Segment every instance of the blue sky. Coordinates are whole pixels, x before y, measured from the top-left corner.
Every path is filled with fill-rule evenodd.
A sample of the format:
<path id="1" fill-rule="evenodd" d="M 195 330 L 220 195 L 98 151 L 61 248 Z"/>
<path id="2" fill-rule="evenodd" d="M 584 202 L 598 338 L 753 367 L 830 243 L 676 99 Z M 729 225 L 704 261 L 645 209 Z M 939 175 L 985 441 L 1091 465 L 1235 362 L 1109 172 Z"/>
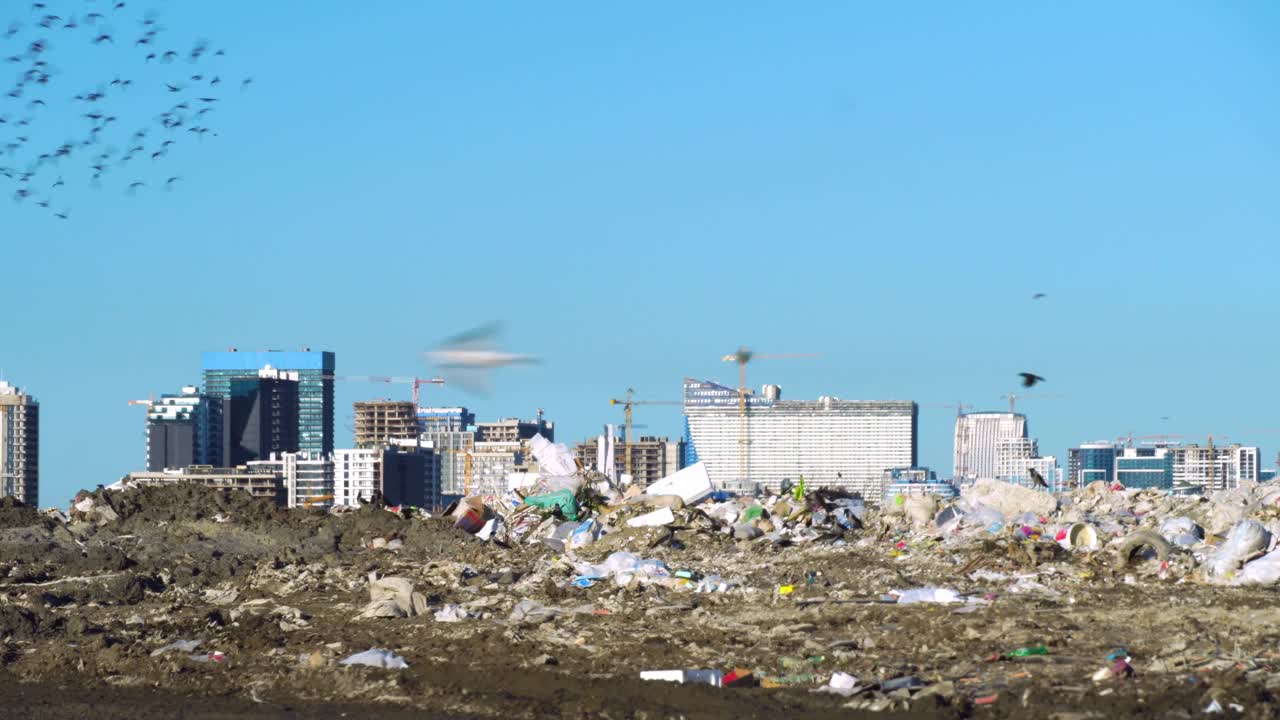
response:
<path id="1" fill-rule="evenodd" d="M 157 3 L 162 45 L 186 52 L 199 37 L 227 55 L 148 66 L 132 44 L 147 6 L 134 4 L 103 20 L 123 42 L 93 47 L 87 35 L 51 30 L 50 62 L 59 68 L 31 130 L 56 143 L 88 121 L 73 96 L 122 75 L 137 82 L 127 93 L 108 92 L 111 112 L 144 126 L 177 98 L 195 96 L 190 74 L 220 73 L 224 82 L 204 140 L 178 130 L 171 155 L 115 166 L 95 188 L 86 180 L 87 154 L 45 171 L 38 182 L 67 177 L 48 210 L 7 200 L 18 184 L 0 176 L 0 266 L 4 273 L 0 369 L 42 401 L 42 504 L 62 504 L 77 489 L 111 481 L 144 463 L 143 412 L 125 402 L 198 381 L 201 350 L 304 347 L 335 350 L 340 374 L 427 375 L 419 353 L 439 339 L 497 318 L 509 349 L 543 355 L 545 364 L 502 372 L 488 397 L 426 388 L 439 403 L 470 405 L 484 418 L 548 412 L 561 440 L 575 441 L 622 417 L 606 401 L 633 386 L 644 399 L 677 400 L 682 376 L 736 380 L 719 357 L 744 344 L 762 352 L 821 352 L 821 358 L 763 361 L 750 367 L 748 384 L 778 383 L 789 398 L 908 399 L 997 409 L 1023 369 L 1046 376 L 1045 397 L 1022 403 L 1044 453 L 1126 433 L 1222 434 L 1261 446 L 1268 463 L 1280 445 L 1270 359 L 1279 348 L 1271 325 L 1280 212 L 1280 6 L 1266 2 L 1025 4 L 778 3 L 604 4 L 276 3 Z M 953 410 L 921 409 L 920 461 L 950 475 Z M 407 387 L 344 383 L 338 390 L 340 445 L 354 399 L 409 396 Z M 648 408 L 635 415 L 653 433 L 678 435 L 678 409 Z M 63 16 L 110 4 L 47 0 Z M 25 116 L 26 104 L 0 96 L 0 115 Z M 38 18 L 16 1 L 4 10 L 29 25 Z"/>

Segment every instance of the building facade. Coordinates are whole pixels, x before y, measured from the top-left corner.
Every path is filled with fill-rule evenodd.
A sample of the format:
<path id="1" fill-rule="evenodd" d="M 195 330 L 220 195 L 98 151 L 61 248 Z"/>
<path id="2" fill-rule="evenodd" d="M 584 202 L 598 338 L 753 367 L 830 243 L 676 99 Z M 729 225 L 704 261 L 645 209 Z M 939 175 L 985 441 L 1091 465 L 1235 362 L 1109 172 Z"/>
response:
<path id="1" fill-rule="evenodd" d="M 441 505 L 439 488 L 438 465 L 435 453 L 428 449 L 402 443 L 391 447 L 346 449 L 336 450 L 334 456 L 334 503 L 338 505 L 357 506 L 371 501 L 379 495 L 387 505 L 410 505 L 416 507 L 435 508 Z"/>
<path id="2" fill-rule="evenodd" d="M 30 506 L 39 506 L 39 403 L 33 396 L 23 393 L 19 388 L 4 381 L 0 381 L 0 497 L 12 496 Z"/>
<path id="3" fill-rule="evenodd" d="M 1121 449 L 1114 443 L 1102 442 L 1080 444 L 1080 447 L 1068 449 L 1068 464 L 1067 481 L 1070 489 L 1081 488 L 1098 481 L 1110 484 L 1115 481 L 1115 461 Z"/>
<path id="4" fill-rule="evenodd" d="M 241 352 L 234 349 L 224 352 L 206 352 L 202 354 L 203 390 L 205 394 L 226 399 L 230 396 L 231 380 L 257 378 L 259 370 L 269 366 L 283 371 L 296 372 L 298 376 L 297 434 L 299 451 L 316 455 L 330 455 L 334 449 L 334 389 L 335 353 L 325 351 L 271 351 Z M 220 424 L 215 422 L 212 427 L 217 428 Z M 216 442 L 226 442 L 217 437 Z"/>
<path id="5" fill-rule="evenodd" d="M 291 453 L 274 453 L 266 459 L 252 461 L 246 464 L 249 470 L 279 475 L 283 481 L 285 504 L 289 507 L 304 506 L 318 508 L 328 508 L 334 504 L 334 461 L 332 455 L 324 456 L 301 452 Z"/>
<path id="6" fill-rule="evenodd" d="M 954 476 L 956 484 L 969 484 L 981 478 L 997 478 L 999 471 L 999 450 L 1001 441 L 1025 439 L 1028 435 L 1026 418 L 1023 414 L 1004 412 L 976 412 L 960 414 L 957 418 L 955 428 L 954 451 Z"/>
<path id="7" fill-rule="evenodd" d="M 186 482 L 216 488 L 227 488 L 243 490 L 256 497 L 269 499 L 281 505 L 285 504 L 286 496 L 282 477 L 279 473 L 260 469 L 236 468 L 215 468 L 207 466 L 189 466 L 184 468 L 161 471 L 133 472 L 126 477 L 129 482 L 137 484 L 164 484 Z"/>
<path id="8" fill-rule="evenodd" d="M 1114 480 L 1126 488 L 1147 488 L 1171 490 L 1174 484 L 1174 456 L 1168 447 L 1126 447 L 1118 451 L 1115 459 Z"/>
<path id="9" fill-rule="evenodd" d="M 476 419 L 474 414 L 464 407 L 418 407 L 416 411 L 420 433 L 449 432 L 460 432 L 473 430 L 476 424 Z"/>
<path id="10" fill-rule="evenodd" d="M 166 394 L 148 406 L 147 417 L 147 453 L 146 466 L 148 471 L 155 472 L 186 467 L 191 465 L 224 466 L 225 460 L 221 448 L 210 443 L 210 437 L 224 437 L 224 432 L 212 432 L 210 426 L 213 419 L 225 417 L 221 410 L 221 399 L 204 395 L 194 386 L 184 386 L 179 394 Z"/>
<path id="11" fill-rule="evenodd" d="M 935 472 L 926 467 L 887 468 L 882 475 L 881 484 L 882 491 L 879 500 L 884 505 L 897 502 L 898 496 L 907 497 L 915 495 L 932 495 L 942 498 L 953 498 L 959 495 L 958 489 L 951 483 L 944 480 L 938 480 Z"/>
<path id="12" fill-rule="evenodd" d="M 519 441 L 501 442 L 482 442 L 476 441 L 470 454 L 470 466 L 469 479 L 464 477 L 464 494 L 475 495 L 501 495 L 506 493 L 508 488 L 507 476 L 518 471 L 527 471 L 526 458 L 531 457 L 527 451 L 525 443 Z"/>
<path id="13" fill-rule="evenodd" d="M 1204 494 L 1237 487 L 1244 482 L 1258 482 L 1261 472 L 1259 448 L 1251 446 L 1244 446 L 1239 444 L 1204 446 L 1192 443 L 1185 445 L 1171 445 L 1167 447 L 1173 457 L 1172 484 L 1177 491 Z"/>
<path id="14" fill-rule="evenodd" d="M 396 439 L 414 439 L 420 434 L 417 409 L 412 402 L 406 402 L 385 400 L 357 402 L 353 403 L 354 415 L 354 441 L 356 448 L 376 448 L 384 446 Z"/>
<path id="15" fill-rule="evenodd" d="M 776 393 L 745 396 L 746 414 L 740 412 L 739 390 L 710 381 L 684 380 L 684 411 L 687 423 L 687 454 L 704 463 L 714 486 L 736 487 L 753 482 L 776 492 L 785 480 L 797 481 L 803 475 L 807 487 L 836 487 L 859 492 L 870 501 L 881 496 L 881 479 L 885 469 L 916 466 L 918 405 L 909 401 L 846 401 L 827 396 L 814 401 L 781 400 Z"/>
<path id="16" fill-rule="evenodd" d="M 265 459 L 274 454 L 300 452 L 299 422 L 300 392 L 299 374 L 295 371 L 282 371 L 269 366 L 259 370 L 257 378 L 232 378 L 228 386 L 229 397 L 225 402 L 225 436 L 230 466 L 239 466 L 251 461 Z"/>
<path id="17" fill-rule="evenodd" d="M 642 436 L 631 443 L 631 470 L 632 482 L 643 488 L 684 467 L 685 441 L 681 439 L 659 438 L 655 436 Z M 574 447 L 576 457 L 586 468 L 599 468 L 601 437 L 596 439 L 584 440 Z M 627 445 L 623 440 L 615 437 L 611 443 L 604 443 L 612 446 L 614 453 L 613 471 L 617 480 L 626 470 Z"/>
<path id="18" fill-rule="evenodd" d="M 549 441 L 554 442 L 554 423 L 543 419 L 541 409 L 534 421 L 530 421 L 513 418 L 502 419 L 494 422 L 475 423 L 476 437 L 476 442 L 525 442 L 540 434 Z"/>

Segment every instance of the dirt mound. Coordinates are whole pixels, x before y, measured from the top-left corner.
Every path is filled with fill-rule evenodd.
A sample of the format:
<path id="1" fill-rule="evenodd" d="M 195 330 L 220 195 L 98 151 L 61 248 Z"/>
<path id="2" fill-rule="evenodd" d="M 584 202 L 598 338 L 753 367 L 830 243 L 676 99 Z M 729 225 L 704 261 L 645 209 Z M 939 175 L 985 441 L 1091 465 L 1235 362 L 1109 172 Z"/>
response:
<path id="1" fill-rule="evenodd" d="M 99 490 L 91 495 L 95 504 L 104 504 L 115 512 L 122 527 L 129 528 L 142 524 L 190 522 L 226 517 L 235 517 L 238 523 L 243 525 L 262 526 L 286 521 L 290 518 L 308 514 L 306 510 L 288 511 L 268 499 L 256 498 L 241 490 L 228 488 L 212 488 L 186 483 L 162 485 L 145 486 L 122 491 Z"/>
<path id="2" fill-rule="evenodd" d="M 10 528 L 27 527 L 37 525 L 47 525 L 53 523 L 39 512 L 36 508 L 28 506 L 12 496 L 0 497 L 0 528 Z"/>

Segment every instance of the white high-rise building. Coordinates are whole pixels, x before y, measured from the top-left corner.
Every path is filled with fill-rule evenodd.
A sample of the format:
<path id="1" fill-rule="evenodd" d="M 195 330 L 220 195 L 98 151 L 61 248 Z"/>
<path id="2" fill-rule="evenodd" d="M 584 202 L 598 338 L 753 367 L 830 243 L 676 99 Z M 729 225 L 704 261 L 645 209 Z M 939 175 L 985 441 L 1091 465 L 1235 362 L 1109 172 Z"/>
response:
<path id="1" fill-rule="evenodd" d="M 328 508 L 334 504 L 334 465 L 333 456 L 324 456 L 303 452 L 297 453 L 271 453 L 268 459 L 247 462 L 248 469 L 276 473 L 283 479 L 287 507 L 305 506 L 319 508 Z"/>
<path id="2" fill-rule="evenodd" d="M 815 401 L 782 400 L 777 386 L 767 386 L 764 394 L 747 393 L 745 417 L 740 410 L 739 390 L 712 382 L 684 379 L 684 411 L 686 419 L 686 464 L 702 461 L 714 486 L 741 487 L 740 482 L 757 484 L 776 491 L 786 479 L 797 483 L 802 475 L 807 487 L 836 487 L 859 492 L 869 502 L 877 502 L 881 495 L 881 478 L 886 469 L 916 466 L 918 406 L 912 401 L 847 401 L 825 396 Z"/>
<path id="3" fill-rule="evenodd" d="M 371 502 L 380 488 L 379 472 L 384 450 L 380 448 L 338 449 L 334 451 L 334 505 L 359 506 L 362 502 Z"/>
<path id="4" fill-rule="evenodd" d="M 39 405 L 36 399 L 4 381 L 0 381 L 0 497 L 13 496 L 30 506 L 37 506 L 39 499 Z"/>
<path id="5" fill-rule="evenodd" d="M 976 412 L 963 414 L 957 417 L 955 428 L 954 460 L 954 481 L 958 484 L 971 483 L 981 478 L 997 478 L 1000 473 L 1000 449 L 1002 441 L 1027 439 L 1027 426 L 1026 417 L 1020 413 L 998 412 Z"/>
<path id="6" fill-rule="evenodd" d="M 1196 444 L 1172 445 L 1168 447 L 1173 456 L 1173 485 L 1176 490 L 1185 491 L 1197 488 L 1205 494 L 1224 489 L 1235 488 L 1243 482 L 1258 482 L 1260 472 L 1260 460 L 1258 447 L 1235 444 L 1224 446 L 1214 445 L 1211 452 L 1209 447 Z"/>

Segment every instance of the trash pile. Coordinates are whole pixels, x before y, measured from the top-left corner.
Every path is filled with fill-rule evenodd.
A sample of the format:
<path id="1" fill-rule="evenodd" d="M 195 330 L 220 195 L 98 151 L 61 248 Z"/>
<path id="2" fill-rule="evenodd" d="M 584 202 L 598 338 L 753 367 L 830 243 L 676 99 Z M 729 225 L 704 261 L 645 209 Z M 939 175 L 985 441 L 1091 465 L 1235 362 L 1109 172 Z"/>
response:
<path id="1" fill-rule="evenodd" d="M 767 498 L 740 498 L 725 492 L 714 492 L 703 463 L 695 463 L 642 490 L 637 486 L 620 487 L 603 474 L 578 469 L 568 447 L 535 436 L 532 449 L 540 465 L 550 473 L 530 476 L 526 484 L 513 488 L 503 496 L 472 496 L 464 498 L 446 510 L 458 527 L 496 544 L 543 544 L 560 553 L 581 548 L 621 531 L 640 528 L 673 528 L 720 534 L 739 540 L 765 539 L 777 546 L 821 541 L 842 543 L 847 532 L 861 529 L 865 506 L 860 496 L 836 490 L 806 491 L 803 483 Z"/>
<path id="2" fill-rule="evenodd" d="M 303 699 L 405 705 L 437 714 L 532 717 L 558 712 L 591 716 L 835 715 L 853 709 L 956 717 L 988 704 L 1051 716 L 1057 707 L 1092 707 L 1104 716 L 1125 709 L 1161 716 L 1255 711 L 1261 696 L 1280 691 L 1280 653 L 1274 652 L 1275 586 L 1280 579 L 1280 484 L 1252 484 L 1198 498 L 1097 484 L 1060 496 L 998 482 L 981 481 L 950 500 L 908 495 L 871 508 L 856 494 L 796 485 L 753 497 L 714 490 L 702 465 L 691 466 L 643 489 L 579 469 L 564 446 L 536 442 L 541 474 L 499 496 L 467 497 L 437 516 L 406 508 L 284 509 L 241 492 L 182 485 L 107 489 L 81 493 L 65 514 L 0 502 L 0 670 L 28 689 L 74 677 L 101 687 L 169 687 L 184 692 L 293 703 Z"/>

